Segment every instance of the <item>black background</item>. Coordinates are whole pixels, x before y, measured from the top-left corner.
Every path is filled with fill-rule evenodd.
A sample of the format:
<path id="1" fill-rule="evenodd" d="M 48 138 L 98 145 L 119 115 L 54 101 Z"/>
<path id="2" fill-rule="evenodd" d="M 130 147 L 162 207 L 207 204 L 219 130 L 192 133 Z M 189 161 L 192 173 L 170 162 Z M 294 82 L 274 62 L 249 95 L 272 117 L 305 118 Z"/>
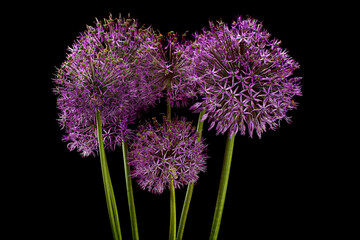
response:
<path id="1" fill-rule="evenodd" d="M 98 157 L 82 158 L 79 153 L 67 151 L 66 143 L 61 141 L 62 133 L 56 121 L 58 114 L 55 97 L 52 93 L 54 69 L 65 60 L 67 46 L 71 46 L 78 33 L 85 30 L 85 26 L 93 24 L 95 17 L 102 19 L 112 13 L 114 17 L 121 13 L 124 17 L 129 13 L 141 23 L 158 29 L 164 34 L 172 30 L 181 33 L 187 31 L 191 34 L 208 26 L 208 20 L 221 20 L 230 23 L 240 15 L 259 19 L 271 34 L 282 41 L 282 45 L 302 67 L 293 74 L 302 77 L 303 97 L 297 97 L 298 109 L 290 112 L 293 124 L 282 123 L 280 129 L 264 133 L 262 139 L 239 135 L 236 137 L 227 197 L 218 240 L 239 239 L 258 239 L 265 238 L 287 239 L 319 237 L 326 233 L 335 234 L 338 230 L 330 225 L 335 214 L 331 189 L 337 188 L 336 178 L 329 173 L 327 160 L 320 145 L 328 137 L 324 135 L 321 105 L 326 105 L 327 99 L 319 96 L 324 81 L 330 79 L 318 74 L 319 57 L 322 53 L 322 39 L 327 33 L 325 20 L 320 16 L 324 9 L 309 5 L 293 4 L 283 4 L 273 1 L 266 3 L 234 1 L 183 2 L 150 3 L 114 1 L 80 2 L 63 2 L 22 5 L 22 16 L 12 15 L 6 21 L 15 34 L 5 34 L 4 38 L 14 40 L 17 51 L 11 67 L 20 63 L 24 67 L 10 70 L 18 91 L 12 101 L 21 98 L 22 103 L 6 111 L 5 120 L 16 125 L 17 132 L 10 134 L 9 142 L 14 149 L 10 150 L 16 158 L 12 171 L 4 169 L 4 173 L 11 172 L 13 177 L 7 177 L 7 183 L 14 183 L 14 179 L 22 179 L 15 183 L 8 200 L 16 205 L 17 214 L 12 214 L 8 221 L 13 226 L 26 226 L 24 231 L 13 230 L 14 237 L 22 232 L 37 239 L 112 239 Z M 203 135 L 208 145 L 209 158 L 206 173 L 202 173 L 194 191 L 183 239 L 208 239 L 214 210 L 225 144 L 225 136 L 216 136 L 215 131 L 207 131 L 209 124 L 205 122 Z M 169 192 L 157 195 L 141 190 L 134 182 L 134 195 L 141 239 L 167 239 L 169 222 Z M 107 154 L 119 210 L 123 239 L 131 239 L 131 234 L 124 181 L 121 149 Z M 186 189 L 176 190 L 178 221 Z M 179 115 L 184 115 L 196 125 L 197 115 L 185 109 L 175 111 Z M 152 110 L 143 117 L 151 117 L 165 111 L 164 105 L 160 104 L 158 110 Z M 10 118 L 14 114 L 19 117 Z M 10 54 L 13 48 L 9 47 Z"/>

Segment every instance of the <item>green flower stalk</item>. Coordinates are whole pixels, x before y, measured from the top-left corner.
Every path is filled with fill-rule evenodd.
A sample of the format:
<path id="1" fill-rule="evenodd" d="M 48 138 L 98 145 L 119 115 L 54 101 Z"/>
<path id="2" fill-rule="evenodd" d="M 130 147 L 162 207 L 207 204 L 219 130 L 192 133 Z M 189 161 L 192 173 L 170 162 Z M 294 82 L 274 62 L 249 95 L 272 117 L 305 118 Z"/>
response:
<path id="1" fill-rule="evenodd" d="M 224 158 L 221 175 L 220 182 L 217 199 L 215 211 L 212 226 L 210 236 L 210 240 L 216 240 L 218 236 L 221 221 L 224 207 L 228 183 L 230 172 L 232 157 L 235 138 L 235 134 L 231 134 L 229 130 L 228 132 L 224 156 Z"/>
<path id="2" fill-rule="evenodd" d="M 138 240 L 139 238 L 138 228 L 137 221 L 135 206 L 133 193 L 132 182 L 130 174 L 130 167 L 128 163 L 128 145 L 127 141 L 123 141 L 122 145 L 123 157 L 124 164 L 125 178 L 127 194 L 129 210 L 132 232 L 133 240 Z"/>
<path id="3" fill-rule="evenodd" d="M 170 219 L 169 236 L 169 240 L 175 240 L 176 238 L 176 201 L 175 192 L 175 188 L 173 184 L 173 180 L 171 180 L 170 191 Z"/>
<path id="4" fill-rule="evenodd" d="M 177 236 L 177 240 L 182 240 L 186 222 L 187 217 L 193 192 L 194 186 L 194 182 L 192 182 L 188 184 L 187 190 L 185 198 L 181 215 L 178 229 Z M 196 132 L 197 132 L 198 136 L 197 142 L 201 141 L 203 127 L 203 123 L 201 120 L 206 110 L 204 109 L 199 115 Z"/>
<path id="5" fill-rule="evenodd" d="M 169 236 L 169 240 L 176 240 L 176 202 L 175 189 L 173 181 L 174 176 L 171 173 L 170 188 L 170 217 Z M 167 112 L 166 117 L 167 121 L 171 121 L 171 106 L 170 101 L 171 100 L 167 99 Z"/>
<path id="6" fill-rule="evenodd" d="M 97 132 L 99 147 L 100 158 L 102 173 L 103 180 L 105 192 L 107 206 L 114 240 L 120 240 L 122 239 L 119 219 L 118 214 L 115 197 L 112 185 L 106 158 L 103 140 L 102 131 L 101 120 L 101 116 L 100 111 L 96 111 L 96 120 Z"/>

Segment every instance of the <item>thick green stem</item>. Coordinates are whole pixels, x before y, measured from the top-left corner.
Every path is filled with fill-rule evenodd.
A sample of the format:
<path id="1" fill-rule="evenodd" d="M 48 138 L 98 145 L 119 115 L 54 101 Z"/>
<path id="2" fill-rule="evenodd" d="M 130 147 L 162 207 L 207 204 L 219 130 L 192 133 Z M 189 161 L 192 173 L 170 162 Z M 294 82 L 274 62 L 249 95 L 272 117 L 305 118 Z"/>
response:
<path id="1" fill-rule="evenodd" d="M 170 219 L 169 236 L 169 240 L 175 240 L 176 238 L 176 207 L 175 192 L 175 188 L 173 184 L 173 180 L 171 180 L 170 184 Z"/>
<path id="2" fill-rule="evenodd" d="M 170 183 L 170 215 L 169 234 L 169 240 L 176 240 L 176 206 L 175 189 L 173 184 L 173 180 L 171 180 Z M 166 119 L 167 121 L 171 121 L 171 107 L 170 100 L 171 99 L 167 98 L 167 104 Z"/>
<path id="3" fill-rule="evenodd" d="M 114 240 L 120 240 L 122 239 L 120 226 L 117 208 L 115 198 L 108 167 L 103 141 L 101 121 L 101 115 L 99 111 L 97 111 L 96 114 L 97 133 L 98 137 L 99 148 L 100 158 L 102 173 L 103 180 L 105 192 L 106 200 L 109 216 L 111 226 Z"/>
<path id="4" fill-rule="evenodd" d="M 209 240 L 215 240 L 217 239 L 220 227 L 221 220 L 223 212 L 226 194 L 228 183 L 231 165 L 235 136 L 235 134 L 231 135 L 230 131 L 228 131 L 225 150 L 223 165 L 221 175 L 220 182 L 217 199 L 215 211 Z"/>
<path id="5" fill-rule="evenodd" d="M 194 183 L 189 183 L 191 184 L 188 184 L 187 190 L 183 206 L 181 215 L 178 229 L 177 234 L 177 240 L 182 240 L 186 222 L 187 217 L 193 192 L 194 187 Z M 197 129 L 198 137 L 197 142 L 199 142 L 202 136 L 203 124 L 203 122 L 201 120 L 206 111 L 206 109 L 205 109 L 201 112 L 200 112 L 197 125 Z"/>
<path id="6" fill-rule="evenodd" d="M 184 230 L 188 213 L 193 192 L 194 187 L 194 183 L 189 183 L 191 184 L 188 184 L 187 190 L 184 202 L 180 220 L 177 235 L 177 240 L 181 240 L 183 237 Z"/>
<path id="7" fill-rule="evenodd" d="M 122 145 L 123 157 L 124 165 L 125 177 L 127 193 L 128 203 L 130 216 L 133 240 L 138 240 L 139 238 L 137 220 L 135 206 L 133 193 L 132 182 L 130 175 L 130 167 L 128 163 L 128 146 L 127 141 L 123 141 Z"/>
<path id="8" fill-rule="evenodd" d="M 115 229 L 113 230 L 117 229 L 116 232 L 117 230 L 118 239 L 120 240 L 122 239 L 121 234 L 119 218 L 118 213 L 115 197 L 114 191 L 113 188 L 111 181 L 109 172 L 107 163 L 106 166 L 107 170 L 107 174 L 109 185 L 110 195 L 112 208 L 114 217 Z"/>

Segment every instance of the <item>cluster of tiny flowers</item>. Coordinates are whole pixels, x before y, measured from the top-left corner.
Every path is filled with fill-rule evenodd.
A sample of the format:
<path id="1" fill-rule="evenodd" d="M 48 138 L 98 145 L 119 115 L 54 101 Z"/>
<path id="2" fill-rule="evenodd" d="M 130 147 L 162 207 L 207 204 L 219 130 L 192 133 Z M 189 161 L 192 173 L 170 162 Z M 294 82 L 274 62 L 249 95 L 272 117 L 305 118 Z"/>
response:
<path id="1" fill-rule="evenodd" d="M 230 25 L 220 22 L 210 22 L 210 27 L 199 34 L 195 34 L 193 42 L 185 40 L 185 36 L 170 32 L 165 36 L 156 32 L 151 28 L 139 27 L 135 19 L 121 17 L 113 19 L 110 14 L 110 18 L 95 22 L 95 26 L 88 26 L 69 49 L 65 60 L 56 73 L 54 93 L 58 96 L 57 103 L 60 113 L 58 121 L 65 132 L 63 140 L 67 142 L 70 150 L 78 150 L 84 157 L 99 152 L 96 117 L 100 113 L 103 135 L 104 148 L 112 150 L 127 139 L 130 143 L 129 163 L 132 168 L 131 177 L 136 178 L 140 187 L 158 195 L 173 184 L 176 189 L 197 181 L 199 173 L 206 171 L 206 146 L 192 125 L 183 118 L 169 120 L 164 118 L 162 123 L 157 122 L 156 118 L 139 127 L 137 133 L 133 134 L 129 128 L 141 111 L 155 105 L 164 94 L 171 107 L 186 107 L 194 98 L 201 99 L 190 107 L 195 112 L 206 111 L 201 120 L 210 122 L 209 129 L 215 128 L 218 135 L 228 131 L 232 134 L 249 134 L 252 138 L 255 131 L 260 139 L 265 130 L 278 128 L 282 120 L 291 122 L 287 112 L 297 107 L 294 97 L 301 95 L 300 77 L 292 77 L 293 73 L 299 66 L 280 45 L 280 40 L 271 39 L 269 34 L 257 20 L 249 18 L 245 19 L 240 17 Z"/>
<path id="2" fill-rule="evenodd" d="M 198 135 L 194 127 L 190 123 L 185 121 L 185 119 L 168 121 L 164 118 L 163 124 L 158 123 L 154 117 L 152 124 L 148 123 L 140 127 L 133 142 L 130 146 L 129 157 L 129 164 L 134 167 L 130 175 L 134 178 L 137 178 L 137 182 L 141 188 L 158 194 L 162 193 L 165 188 L 170 188 L 171 180 L 175 188 L 179 188 L 184 185 L 198 181 L 198 173 L 206 171 L 205 163 L 207 156 L 204 152 L 206 148 L 203 139 L 199 139 Z"/>
<path id="3" fill-rule="evenodd" d="M 84 157 L 96 152 L 98 148 L 95 117 L 97 112 L 101 113 L 104 136 L 104 142 L 105 148 L 113 149 L 130 135 L 127 125 L 134 121 L 137 112 L 156 101 L 160 96 L 160 91 L 155 89 L 147 80 L 146 71 L 146 65 L 137 64 L 144 57 L 140 54 L 143 42 L 148 41 L 147 29 L 138 29 L 136 20 L 123 18 L 113 19 L 111 17 L 103 22 L 97 21 L 95 27 L 88 26 L 87 30 L 80 35 L 69 51 L 66 60 L 57 71 L 54 92 L 58 97 L 58 107 L 61 111 L 59 121 L 66 133 L 63 139 L 69 142 L 68 146 L 70 150 L 78 149 Z"/>
<path id="4" fill-rule="evenodd" d="M 148 47 L 147 48 L 149 52 L 148 57 L 152 64 L 152 77 L 155 85 L 160 86 L 166 93 L 166 97 L 172 107 L 184 107 L 188 105 L 189 101 L 197 95 L 196 83 L 196 79 L 190 72 L 191 70 L 190 65 L 192 53 L 191 42 L 185 39 L 186 35 L 184 33 L 181 37 L 176 33 L 172 31 L 165 36 L 158 34 L 154 42 L 148 42 Z"/>
<path id="5" fill-rule="evenodd" d="M 290 57 L 286 51 L 280 47 L 280 41 L 275 39 L 271 40 L 269 34 L 258 21 L 250 18 L 246 19 L 239 17 L 230 27 L 222 22 L 214 23 L 210 22 L 210 28 L 195 36 L 193 59 L 192 63 L 196 76 L 200 82 L 203 100 L 195 104 L 190 108 L 199 112 L 205 108 L 206 112 L 202 120 L 209 119 L 211 129 L 216 125 L 217 134 L 223 134 L 228 130 L 233 134 L 240 132 L 243 136 L 248 128 L 248 132 L 251 138 L 255 130 L 260 139 L 262 133 L 268 128 L 275 129 L 279 126 L 280 120 L 284 119 L 289 122 L 291 118 L 286 115 L 288 110 L 294 109 L 297 105 L 293 98 L 296 94 L 301 96 L 300 77 L 290 77 L 295 69 L 299 68 L 299 64 Z"/>

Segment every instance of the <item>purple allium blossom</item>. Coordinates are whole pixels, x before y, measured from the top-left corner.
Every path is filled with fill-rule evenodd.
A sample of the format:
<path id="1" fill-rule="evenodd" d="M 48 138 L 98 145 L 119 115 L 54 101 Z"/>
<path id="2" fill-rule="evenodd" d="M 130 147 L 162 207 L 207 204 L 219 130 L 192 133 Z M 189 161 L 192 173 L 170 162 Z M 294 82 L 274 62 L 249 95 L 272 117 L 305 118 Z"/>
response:
<path id="1" fill-rule="evenodd" d="M 203 139 L 198 141 L 198 135 L 195 129 L 190 122 L 186 122 L 185 119 L 178 120 L 174 119 L 171 121 L 164 119 L 163 124 L 158 123 L 153 117 L 153 124 L 148 123 L 140 127 L 133 142 L 130 146 L 129 157 L 129 163 L 132 167 L 132 171 L 131 176 L 136 179 L 141 188 L 158 194 L 162 193 L 165 188 L 170 188 L 170 183 L 172 179 L 175 188 L 179 188 L 184 185 L 197 181 L 199 172 L 205 172 L 207 155 L 204 153 L 206 146 Z"/>
<path id="2" fill-rule="evenodd" d="M 216 24 L 210 22 L 210 30 L 203 30 L 203 34 L 198 34 L 193 45 L 195 49 L 193 63 L 196 75 L 201 82 L 201 87 L 203 95 L 203 101 L 195 104 L 190 108 L 198 112 L 206 108 L 206 112 L 202 120 L 203 122 L 207 117 L 210 123 L 210 129 L 216 125 L 217 134 L 223 134 L 229 129 L 232 135 L 239 131 L 244 136 L 247 127 L 250 137 L 252 137 L 254 129 L 259 137 L 266 129 L 268 124 L 270 129 L 276 129 L 283 118 L 290 123 L 290 117 L 286 115 L 287 111 L 296 108 L 297 104 L 292 97 L 301 95 L 301 88 L 299 84 L 301 77 L 290 77 L 295 69 L 299 68 L 299 64 L 290 57 L 286 51 L 280 47 L 280 40 L 270 39 L 270 35 L 257 20 L 249 18 L 244 20 L 240 16 L 230 27 L 221 21 Z"/>
<path id="3" fill-rule="evenodd" d="M 196 84 L 196 78 L 190 72 L 192 69 L 190 67 L 192 51 L 191 46 L 191 42 L 185 39 L 186 33 L 180 36 L 172 31 L 165 36 L 158 34 L 154 42 L 148 42 L 148 48 L 149 52 L 148 56 L 149 60 L 152 64 L 152 70 L 154 85 L 159 86 L 166 92 L 166 97 L 172 107 L 183 107 L 188 105 L 190 100 L 197 95 Z"/>
<path id="4" fill-rule="evenodd" d="M 59 121 L 60 125 L 65 131 L 64 141 L 69 141 L 68 148 L 72 150 L 76 149 L 81 152 L 84 157 L 96 152 L 98 148 L 96 129 L 96 112 L 100 111 L 102 119 L 104 143 L 105 148 L 112 150 L 131 134 L 128 125 L 134 121 L 137 112 L 144 108 L 149 104 L 153 104 L 160 96 L 160 90 L 154 90 L 147 80 L 146 71 L 146 66 L 142 64 L 142 56 L 138 53 L 142 51 L 142 42 L 146 42 L 148 37 L 146 33 L 149 29 L 138 28 L 136 20 L 123 18 L 115 19 L 110 18 L 103 21 L 97 21 L 95 27 L 88 26 L 86 31 L 81 34 L 69 50 L 66 60 L 61 66 L 54 81 L 56 86 L 54 92 L 58 97 L 58 107 L 61 111 Z"/>

